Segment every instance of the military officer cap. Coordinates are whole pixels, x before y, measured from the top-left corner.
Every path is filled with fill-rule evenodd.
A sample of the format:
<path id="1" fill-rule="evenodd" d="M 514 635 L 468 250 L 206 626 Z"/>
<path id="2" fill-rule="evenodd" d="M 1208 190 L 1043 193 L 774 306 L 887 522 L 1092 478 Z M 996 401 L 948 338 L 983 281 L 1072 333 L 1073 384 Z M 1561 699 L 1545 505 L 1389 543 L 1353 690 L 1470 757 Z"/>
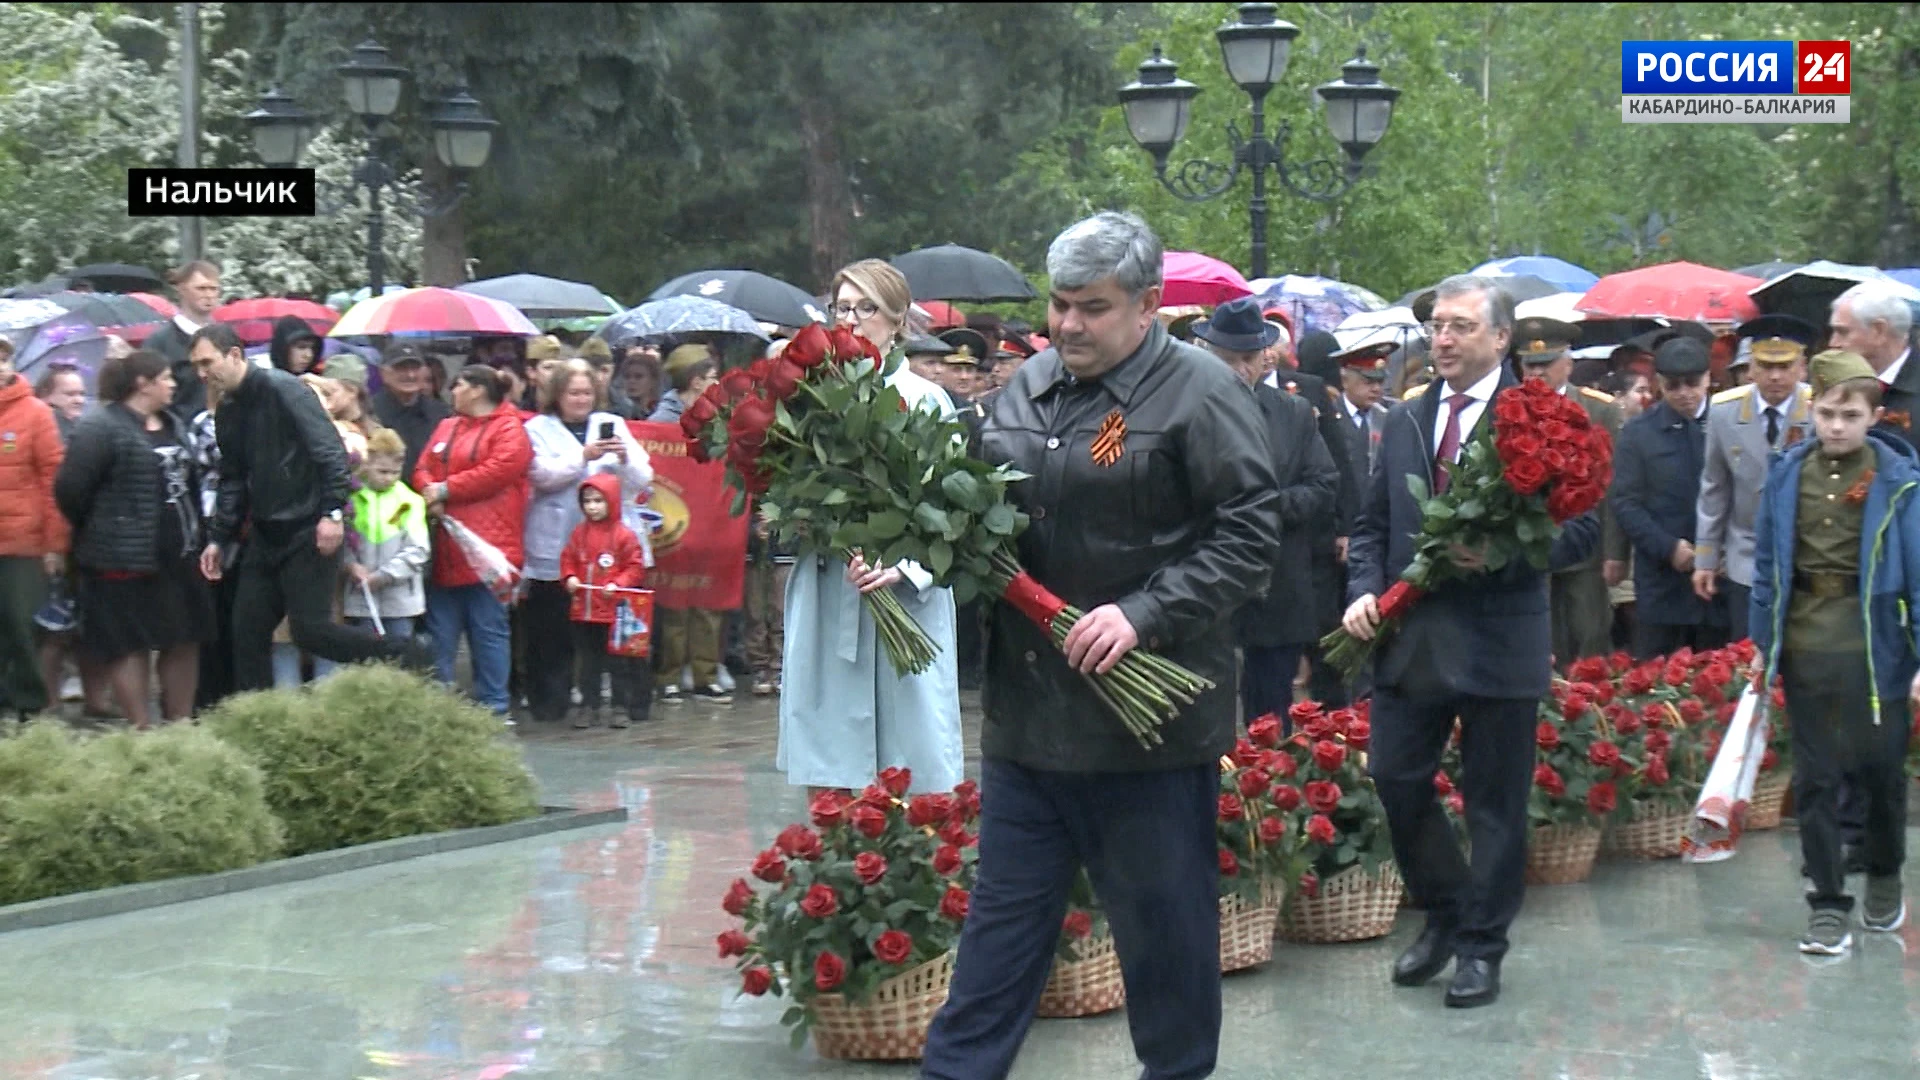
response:
<path id="1" fill-rule="evenodd" d="M 1660 344 L 1654 354 L 1654 366 L 1657 373 L 1664 377 L 1692 378 L 1707 373 L 1709 366 L 1709 354 L 1706 347 L 1689 337 L 1674 337 Z"/>
<path id="2" fill-rule="evenodd" d="M 1337 362 L 1343 371 L 1352 371 L 1371 381 L 1384 381 L 1387 376 L 1388 358 L 1396 347 L 1392 341 L 1377 341 L 1358 345 L 1333 355 L 1332 359 Z"/>
<path id="3" fill-rule="evenodd" d="M 1790 314 L 1774 313 L 1752 319 L 1740 325 L 1737 332 L 1740 338 L 1751 341 L 1752 361 L 1759 364 L 1778 365 L 1789 364 L 1804 358 L 1818 333 L 1816 327 Z"/>
<path id="4" fill-rule="evenodd" d="M 1857 379 L 1876 379 L 1877 374 L 1870 364 L 1858 353 L 1843 350 L 1829 349 L 1813 357 L 1809 364 L 1809 376 L 1813 396 L 1818 398 L 1838 384 Z"/>
<path id="5" fill-rule="evenodd" d="M 953 346 L 939 338 L 922 335 L 910 335 L 906 342 L 905 351 L 907 355 L 947 355 L 955 351 Z"/>
<path id="6" fill-rule="evenodd" d="M 980 362 L 991 356 L 991 350 L 986 337 L 980 331 L 969 328 L 956 328 L 940 335 L 940 339 L 951 347 L 951 352 L 942 355 L 942 363 L 958 366 L 978 366 Z"/>
<path id="7" fill-rule="evenodd" d="M 1562 320 L 1540 316 L 1531 316 L 1517 321 L 1513 332 L 1514 350 L 1523 364 L 1531 366 L 1549 364 L 1565 355 L 1579 335 L 1579 327 Z"/>

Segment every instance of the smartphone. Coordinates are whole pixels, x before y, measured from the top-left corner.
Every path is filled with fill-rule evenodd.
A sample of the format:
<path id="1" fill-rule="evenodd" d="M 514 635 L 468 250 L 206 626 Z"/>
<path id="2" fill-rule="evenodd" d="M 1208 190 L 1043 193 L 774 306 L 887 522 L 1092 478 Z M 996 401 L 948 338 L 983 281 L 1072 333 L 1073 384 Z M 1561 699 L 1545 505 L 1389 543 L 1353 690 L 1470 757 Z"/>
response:
<path id="1" fill-rule="evenodd" d="M 615 429 L 612 421 L 602 421 L 599 426 L 597 438 L 601 441 L 612 440 L 615 436 Z"/>

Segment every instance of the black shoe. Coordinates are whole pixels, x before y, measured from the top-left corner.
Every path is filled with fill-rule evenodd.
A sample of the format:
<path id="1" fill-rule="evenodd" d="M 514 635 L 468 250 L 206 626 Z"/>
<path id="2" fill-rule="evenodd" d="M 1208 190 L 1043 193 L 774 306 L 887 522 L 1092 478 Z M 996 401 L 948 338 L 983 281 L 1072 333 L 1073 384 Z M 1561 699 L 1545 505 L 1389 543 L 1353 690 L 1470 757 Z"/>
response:
<path id="1" fill-rule="evenodd" d="M 435 677 L 437 670 L 437 664 L 434 649 L 416 640 L 409 640 L 403 647 L 397 659 L 400 666 L 405 670 L 429 678 Z"/>
<path id="2" fill-rule="evenodd" d="M 1450 1008 L 1472 1008 L 1493 1004 L 1499 997 L 1499 967 L 1497 962 L 1474 958 L 1461 958 L 1445 997 L 1445 1005 Z"/>
<path id="3" fill-rule="evenodd" d="M 1452 931 L 1429 925 L 1420 935 L 1395 961 L 1391 979 L 1396 985 L 1408 987 L 1424 985 L 1444 971 L 1453 958 L 1453 951 L 1449 941 Z"/>

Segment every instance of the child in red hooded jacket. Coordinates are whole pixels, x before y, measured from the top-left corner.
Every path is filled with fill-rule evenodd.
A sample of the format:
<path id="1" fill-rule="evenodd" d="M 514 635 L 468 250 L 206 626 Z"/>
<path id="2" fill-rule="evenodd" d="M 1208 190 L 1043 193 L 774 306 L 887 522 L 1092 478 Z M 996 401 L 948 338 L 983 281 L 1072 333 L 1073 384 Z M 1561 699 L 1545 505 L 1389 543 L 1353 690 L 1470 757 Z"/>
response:
<path id="1" fill-rule="evenodd" d="M 577 728 L 590 727 L 592 703 L 598 701 L 603 672 L 611 673 L 612 707 L 603 710 L 609 727 L 618 728 L 647 719 L 653 690 L 651 659 L 610 655 L 608 649 L 610 628 L 615 619 L 616 601 L 601 589 L 608 586 L 638 589 L 644 577 L 643 551 L 636 535 L 624 525 L 615 509 L 622 504 L 618 475 L 607 471 L 586 477 L 577 491 L 584 519 L 573 531 L 560 559 L 561 578 L 572 597 L 571 614 L 575 654 L 579 658 L 581 690 L 585 702 L 573 725 Z"/>

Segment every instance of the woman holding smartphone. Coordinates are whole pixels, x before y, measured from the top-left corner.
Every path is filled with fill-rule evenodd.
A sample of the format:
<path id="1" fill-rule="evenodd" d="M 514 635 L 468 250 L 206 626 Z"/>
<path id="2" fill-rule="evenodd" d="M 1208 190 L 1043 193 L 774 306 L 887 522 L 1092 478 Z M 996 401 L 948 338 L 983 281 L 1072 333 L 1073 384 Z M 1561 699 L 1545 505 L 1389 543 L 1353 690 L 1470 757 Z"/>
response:
<path id="1" fill-rule="evenodd" d="M 569 624 L 570 598 L 561 582 L 560 557 L 570 535 L 582 519 L 576 492 L 587 475 L 612 471 L 620 478 L 623 519 L 645 541 L 647 528 L 636 511 L 650 489 L 653 476 L 648 457 L 623 420 L 609 411 L 591 364 L 575 358 L 558 366 L 543 389 L 544 410 L 525 424 L 534 455 L 529 475 L 533 490 L 525 521 L 525 575 L 529 588 L 524 604 L 528 704 L 536 722 L 558 722 L 566 713 L 573 681 L 574 661 Z M 581 687 L 586 717 L 599 703 L 600 686 Z"/>

